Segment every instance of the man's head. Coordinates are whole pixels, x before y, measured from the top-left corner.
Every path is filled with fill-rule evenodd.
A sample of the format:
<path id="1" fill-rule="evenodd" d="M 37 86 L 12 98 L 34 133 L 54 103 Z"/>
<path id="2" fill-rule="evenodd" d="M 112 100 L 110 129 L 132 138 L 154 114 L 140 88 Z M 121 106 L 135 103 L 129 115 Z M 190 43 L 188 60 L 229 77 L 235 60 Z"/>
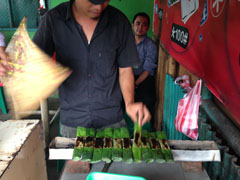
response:
<path id="1" fill-rule="evenodd" d="M 135 32 L 135 35 L 140 36 L 144 36 L 147 32 L 149 28 L 150 23 L 150 19 L 148 15 L 146 13 L 142 12 L 139 13 L 138 13 L 134 16 L 133 20 L 133 24 L 132 24 L 134 32 Z"/>
<path id="2" fill-rule="evenodd" d="M 95 5 L 99 4 L 102 4 L 107 1 L 109 0 L 89 0 L 92 4 L 97 4 Z"/>
<path id="3" fill-rule="evenodd" d="M 77 11 L 81 14 L 92 19 L 98 19 L 101 15 L 103 11 L 107 6 L 109 4 L 110 0 L 73 0 L 73 2 L 75 6 Z"/>

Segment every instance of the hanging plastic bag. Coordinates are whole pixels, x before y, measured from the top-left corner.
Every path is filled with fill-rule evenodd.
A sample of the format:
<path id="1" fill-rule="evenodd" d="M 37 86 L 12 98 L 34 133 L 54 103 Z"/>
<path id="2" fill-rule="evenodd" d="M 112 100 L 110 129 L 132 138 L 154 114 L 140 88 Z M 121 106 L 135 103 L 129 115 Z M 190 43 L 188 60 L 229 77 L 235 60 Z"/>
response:
<path id="1" fill-rule="evenodd" d="M 188 75 L 184 75 L 180 77 L 177 77 L 175 80 L 175 84 L 177 84 L 181 87 L 185 89 L 187 93 L 193 88 L 190 87 L 190 83 L 189 76 Z"/>
<path id="2" fill-rule="evenodd" d="M 188 88 L 188 90 L 184 97 L 179 101 L 178 105 L 177 114 L 175 120 L 175 126 L 177 130 L 178 131 L 184 134 L 190 138 L 194 140 L 197 140 L 198 138 L 198 119 L 199 107 L 201 100 L 201 95 L 200 97 L 202 81 L 200 80 L 198 80 L 195 86 L 191 89 L 189 89 L 190 85 Z"/>

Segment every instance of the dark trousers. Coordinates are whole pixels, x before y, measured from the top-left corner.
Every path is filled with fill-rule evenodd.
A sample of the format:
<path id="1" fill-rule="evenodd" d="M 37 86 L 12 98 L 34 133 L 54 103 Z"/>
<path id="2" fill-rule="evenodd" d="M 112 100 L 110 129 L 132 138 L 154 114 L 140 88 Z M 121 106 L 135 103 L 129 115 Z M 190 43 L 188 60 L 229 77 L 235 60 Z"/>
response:
<path id="1" fill-rule="evenodd" d="M 150 112 L 153 118 L 154 113 L 154 109 L 156 97 L 155 80 L 156 79 L 152 76 L 148 76 L 146 79 L 135 88 L 135 102 L 142 102 L 146 105 Z M 135 81 L 138 77 L 139 76 L 135 76 Z"/>

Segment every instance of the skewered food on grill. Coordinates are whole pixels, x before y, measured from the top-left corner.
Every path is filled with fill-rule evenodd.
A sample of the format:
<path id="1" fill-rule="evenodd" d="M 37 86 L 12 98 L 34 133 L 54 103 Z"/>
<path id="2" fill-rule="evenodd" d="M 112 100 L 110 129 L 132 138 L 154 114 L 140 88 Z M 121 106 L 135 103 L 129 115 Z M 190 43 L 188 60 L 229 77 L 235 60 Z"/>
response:
<path id="1" fill-rule="evenodd" d="M 89 161 L 91 163 L 96 163 L 102 160 L 108 163 L 112 161 L 116 161 L 117 162 L 122 161 L 129 164 L 133 162 L 138 163 L 145 161 L 146 163 L 150 163 L 155 161 L 159 163 L 168 162 L 173 162 L 173 156 L 170 148 L 167 142 L 166 134 L 164 131 L 152 132 L 148 132 L 145 130 L 141 131 L 141 127 L 137 127 L 137 123 L 136 126 L 133 141 L 130 137 L 128 129 L 124 127 L 112 129 L 113 128 L 106 128 L 103 130 L 96 130 L 96 131 L 92 128 L 88 128 L 78 127 L 76 136 L 77 136 L 73 154 L 73 160 Z"/>
<path id="2" fill-rule="evenodd" d="M 112 147 L 113 143 L 112 142 L 113 132 L 112 128 L 105 128 L 104 131 L 104 142 L 103 147 L 102 160 L 108 162 L 106 163 L 110 163 L 112 158 Z"/>
<path id="3" fill-rule="evenodd" d="M 96 134 L 95 143 L 93 154 L 93 156 L 91 162 L 92 163 L 96 163 L 101 161 L 102 159 L 103 143 L 104 131 L 102 130 L 98 130 Z"/>
<path id="4" fill-rule="evenodd" d="M 118 162 L 122 160 L 122 148 L 121 133 L 121 129 L 119 128 L 115 128 L 113 131 L 113 141 L 112 156 L 112 160 L 116 162 Z"/>
<path id="5" fill-rule="evenodd" d="M 123 150 L 123 162 L 129 164 L 133 162 L 132 153 L 132 141 L 131 141 L 129 132 L 127 128 L 123 127 L 124 128 L 121 128 L 122 146 Z"/>

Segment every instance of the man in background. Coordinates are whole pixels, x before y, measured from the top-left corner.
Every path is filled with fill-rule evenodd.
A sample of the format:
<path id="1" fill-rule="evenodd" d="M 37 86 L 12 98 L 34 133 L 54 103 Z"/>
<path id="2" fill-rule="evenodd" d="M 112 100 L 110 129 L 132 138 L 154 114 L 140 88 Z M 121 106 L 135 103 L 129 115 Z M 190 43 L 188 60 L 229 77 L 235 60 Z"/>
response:
<path id="1" fill-rule="evenodd" d="M 157 55 L 158 57 L 157 47 L 155 43 L 147 36 L 147 32 L 149 28 L 150 24 L 150 20 L 149 16 L 145 13 L 144 12 L 140 12 L 135 15 L 133 19 L 133 23 L 132 26 L 134 31 L 135 41 L 137 48 L 137 49 L 141 63 L 139 66 L 134 68 L 133 70 L 135 78 L 135 87 L 136 85 L 135 94 L 135 101 L 138 102 L 142 102 L 146 104 L 152 115 L 153 117 L 153 113 L 155 101 L 155 78 L 154 78 L 157 65 Z"/>

